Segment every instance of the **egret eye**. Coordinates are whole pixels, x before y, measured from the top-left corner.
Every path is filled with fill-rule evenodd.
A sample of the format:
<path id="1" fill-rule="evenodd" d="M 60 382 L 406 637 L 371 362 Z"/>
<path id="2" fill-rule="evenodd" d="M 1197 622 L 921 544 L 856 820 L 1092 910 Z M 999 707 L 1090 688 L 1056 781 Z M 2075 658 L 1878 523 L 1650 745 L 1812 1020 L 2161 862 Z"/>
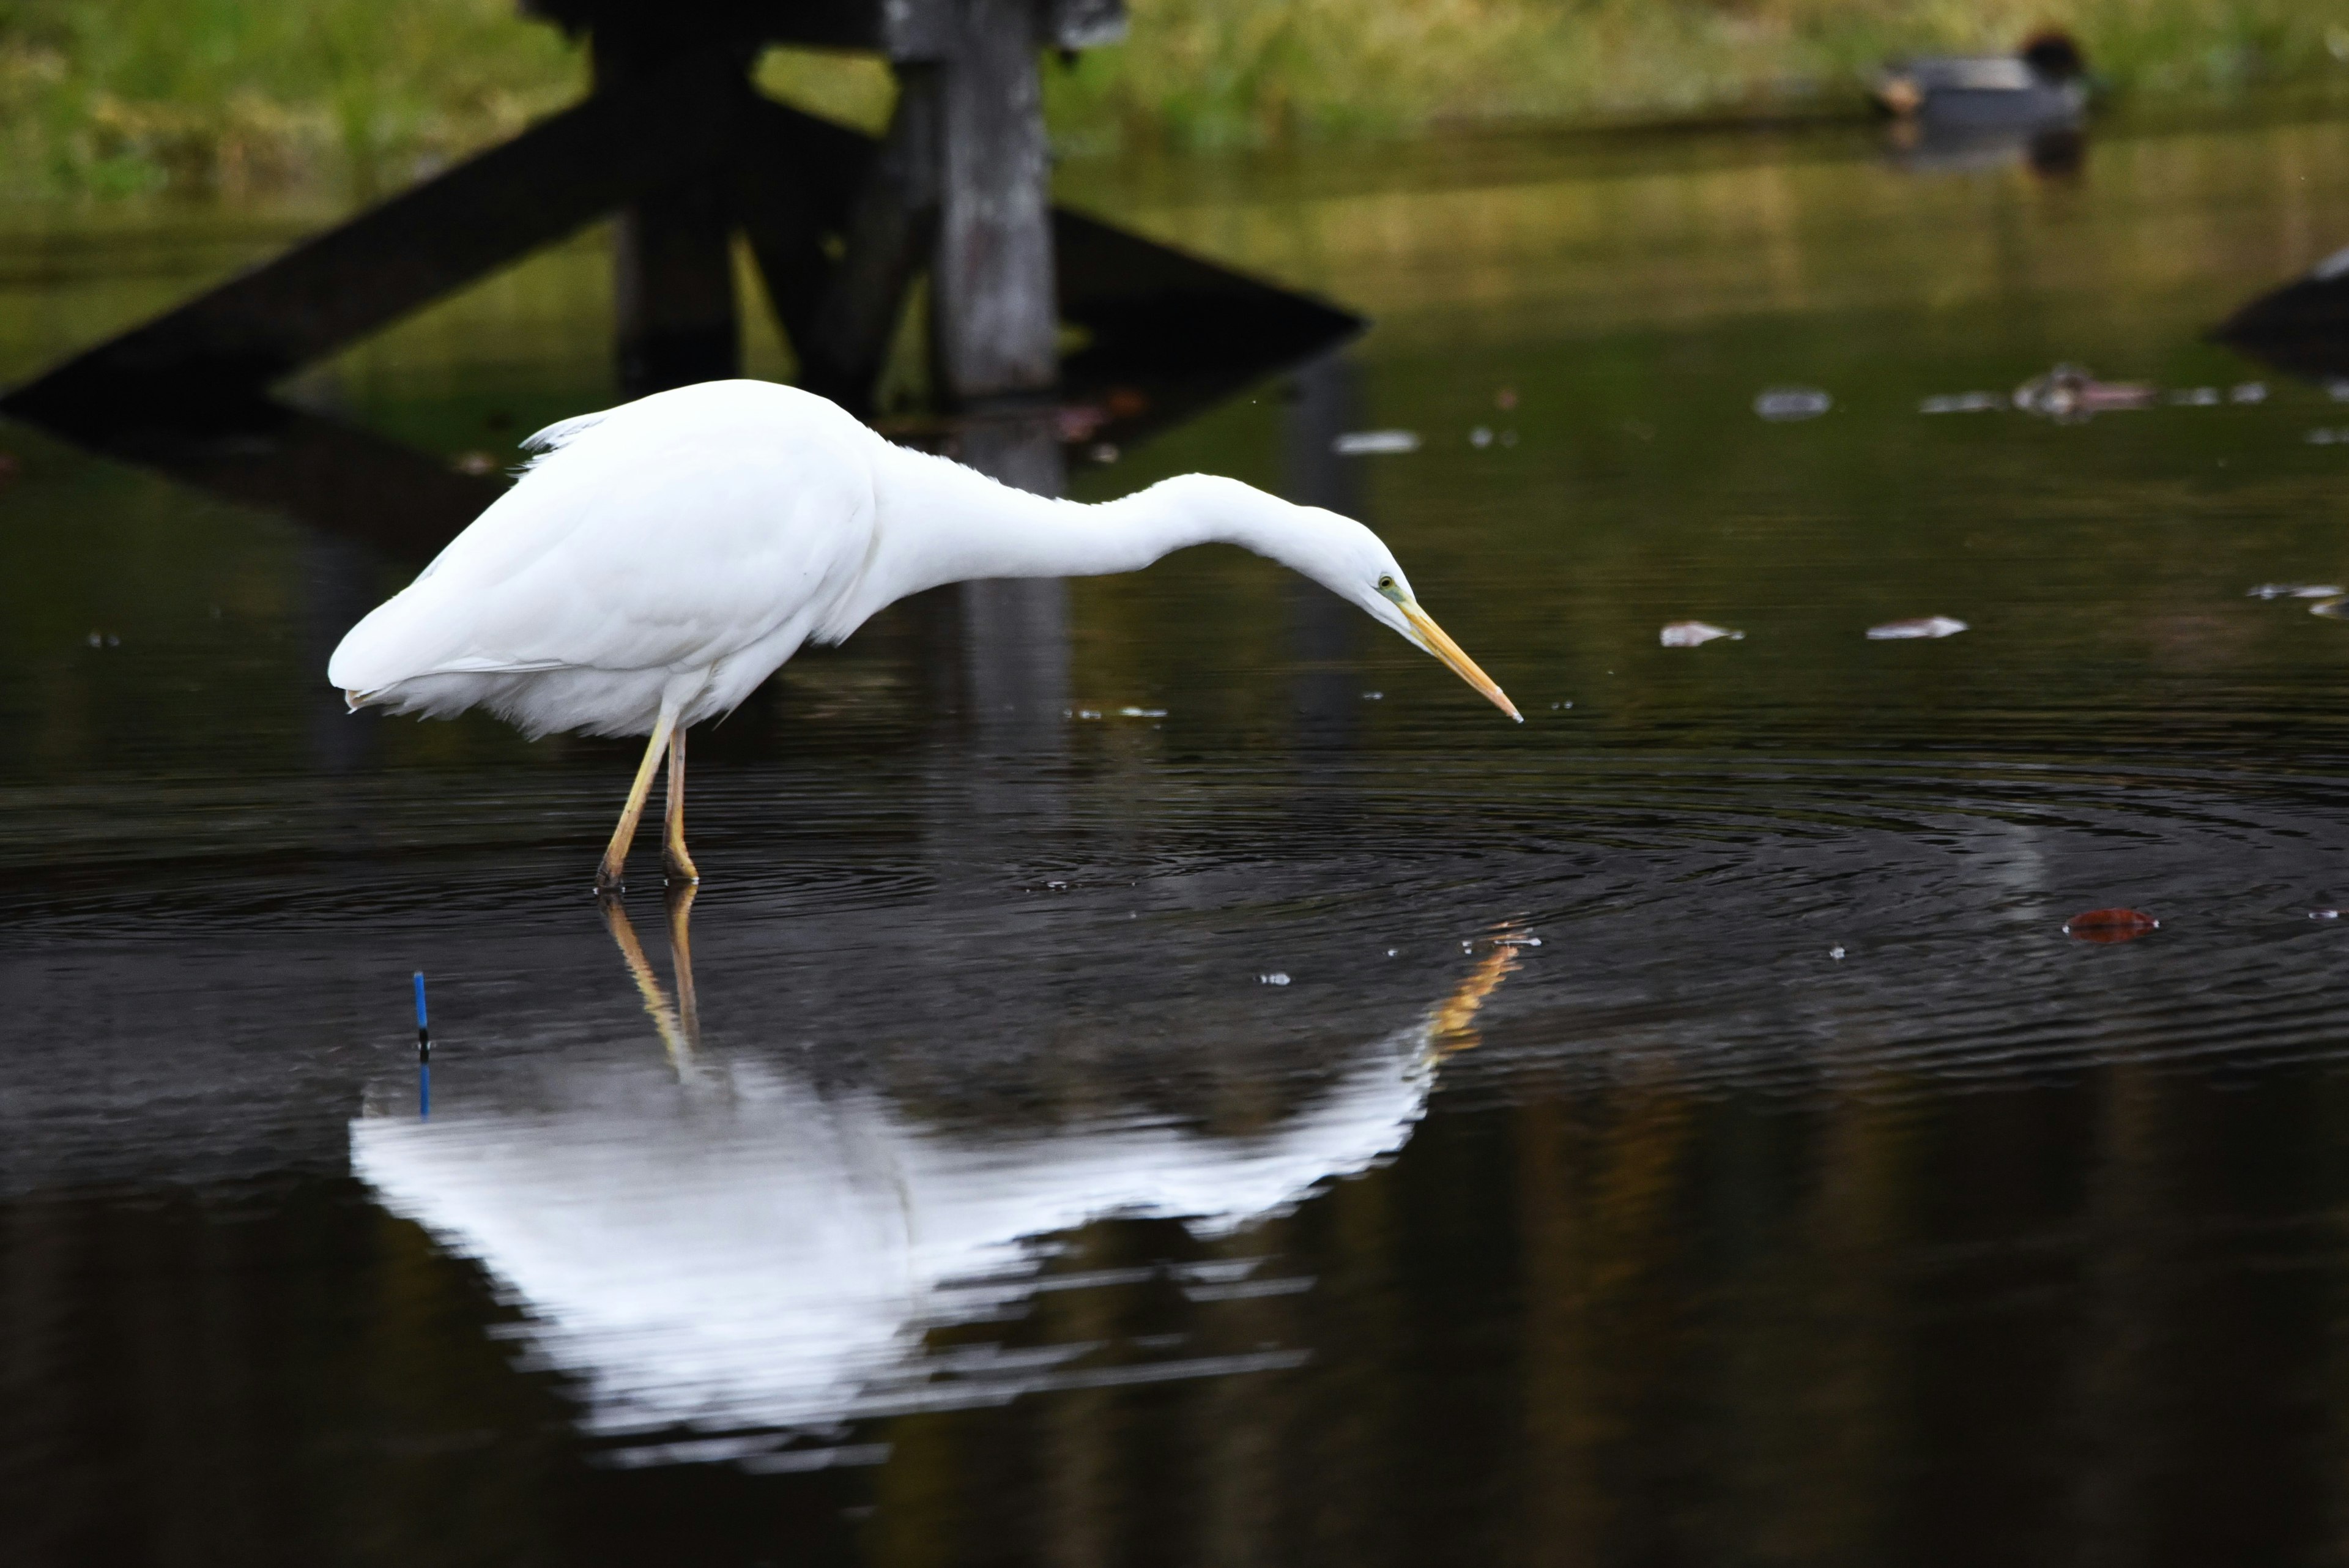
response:
<path id="1" fill-rule="evenodd" d="M 1392 592 L 1396 586 L 1394 577 L 1391 575 L 1382 575 L 1378 581 L 1377 587 L 1381 592 Z"/>

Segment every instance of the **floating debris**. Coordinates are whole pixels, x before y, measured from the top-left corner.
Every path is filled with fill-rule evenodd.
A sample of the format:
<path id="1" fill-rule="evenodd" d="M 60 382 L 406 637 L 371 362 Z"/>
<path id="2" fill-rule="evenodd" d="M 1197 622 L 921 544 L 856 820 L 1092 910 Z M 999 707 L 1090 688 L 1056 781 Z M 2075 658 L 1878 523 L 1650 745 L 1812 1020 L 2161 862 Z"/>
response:
<path id="1" fill-rule="evenodd" d="M 2246 597 L 2268 600 L 2285 597 L 2315 599 L 2341 596 L 2349 590 L 2338 586 L 2282 583 L 2260 584 L 2248 591 Z"/>
<path id="2" fill-rule="evenodd" d="M 1494 439 L 1494 433 L 1488 427 L 1477 426 L 1472 430 L 1469 435 L 1469 441 L 1472 446 L 1480 450 L 1489 447 Z"/>
<path id="3" fill-rule="evenodd" d="M 2099 412 L 2147 407 L 2156 400 L 2156 389 L 2147 383 L 2100 382 L 2085 367 L 2065 363 L 2016 388 L 2012 403 L 2020 410 L 2064 422 L 2076 422 Z"/>
<path id="4" fill-rule="evenodd" d="M 1362 700 L 1373 701 L 1383 701 L 1383 691 L 1364 691 L 1361 695 Z"/>
<path id="5" fill-rule="evenodd" d="M 498 464 L 496 459 L 488 452 L 470 451 L 460 454 L 453 459 L 451 465 L 457 472 L 472 476 L 484 476 L 496 471 Z"/>
<path id="6" fill-rule="evenodd" d="M 1514 410 L 1518 405 L 1519 398 L 1516 389 L 1509 387 L 1504 387 L 1496 389 L 1495 397 L 1495 407 L 1504 411 Z"/>
<path id="7" fill-rule="evenodd" d="M 1684 648 L 1696 647 L 1716 639 L 1742 640 L 1745 633 L 1696 620 L 1683 620 L 1668 623 L 1660 631 L 1660 644 L 1667 648 Z"/>
<path id="8" fill-rule="evenodd" d="M 1089 456 L 1094 463 L 1105 465 L 1116 462 L 1121 455 L 1120 450 L 1114 443 L 1102 442 L 1091 448 Z"/>
<path id="9" fill-rule="evenodd" d="M 2133 940 L 2159 928 L 2159 919 L 2140 910 L 2124 908 L 2111 908 L 2091 910 L 2072 917 L 2063 927 L 2064 933 L 2080 940 L 2103 943 L 2115 943 Z"/>
<path id="10" fill-rule="evenodd" d="M 1110 421 L 1111 416 L 1107 409 L 1097 405 L 1079 404 L 1061 407 L 1054 411 L 1057 437 L 1063 442 L 1075 443 L 1090 441 L 1100 428 Z"/>
<path id="11" fill-rule="evenodd" d="M 2253 381 L 2238 384 L 2230 389 L 2229 396 L 2230 402 L 2240 405 L 2262 403 L 2267 398 L 2270 391 L 2263 382 Z"/>
<path id="12" fill-rule="evenodd" d="M 87 643 L 90 648 L 109 647 L 119 647 L 119 639 L 118 635 L 102 633 L 97 629 L 88 633 Z"/>
<path id="13" fill-rule="evenodd" d="M 1572 701 L 1553 701 L 1549 706 L 1552 711 L 1562 711 L 1573 709 L 1574 704 Z"/>
<path id="14" fill-rule="evenodd" d="M 1498 437 L 1499 444 L 1505 449 L 1514 448 L 1518 442 L 1518 434 L 1514 429 L 1504 429 Z"/>
<path id="15" fill-rule="evenodd" d="M 2007 407 L 2009 399 L 1995 393 L 1981 391 L 1971 391 L 1962 393 L 1931 396 L 1923 400 L 1920 406 L 1920 413 L 1929 415 L 1995 410 Z"/>
<path id="16" fill-rule="evenodd" d="M 2308 919 L 2320 921 L 2334 920 L 2340 918 L 2340 910 L 2332 907 L 2309 910 Z"/>
<path id="17" fill-rule="evenodd" d="M 1162 718 L 1167 716 L 1168 710 L 1161 708 L 1145 708 L 1135 706 L 1125 706 L 1117 711 L 1121 716 L 1137 718 Z"/>
<path id="18" fill-rule="evenodd" d="M 2177 406 L 2214 407 L 2220 403 L 2220 392 L 2214 387 L 2173 389 L 2168 400 Z"/>
<path id="19" fill-rule="evenodd" d="M 1291 983 L 1290 976 L 1285 972 L 1274 971 L 1269 973 L 1262 974 L 1257 977 L 1259 983 L 1277 986 L 1286 986 Z"/>
<path id="20" fill-rule="evenodd" d="M 1102 716 L 1101 711 L 1086 709 L 1064 710 L 1064 717 L 1081 721 L 1099 720 Z"/>
<path id="21" fill-rule="evenodd" d="M 1797 386 L 1770 388 L 1757 395 L 1754 401 L 1754 411 L 1761 418 L 1771 422 L 1790 422 L 1816 418 L 1830 410 L 1834 405 L 1831 396 L 1822 389 Z"/>
<path id="22" fill-rule="evenodd" d="M 2309 609 L 2311 614 L 2329 618 L 2339 618 L 2349 619 L 2349 597 L 2337 597 L 2318 601 L 2310 605 Z"/>
<path id="23" fill-rule="evenodd" d="M 2349 428 L 2319 428 L 2309 431 L 2304 437 L 2306 443 L 2315 445 L 2349 444 Z"/>
<path id="24" fill-rule="evenodd" d="M 1894 620 L 1869 627 L 1865 635 L 1871 640 L 1889 640 L 1938 639 L 1969 630 L 1968 623 L 1951 617 L 1935 616 Z"/>
<path id="25" fill-rule="evenodd" d="M 1336 438 L 1332 445 L 1333 452 L 1340 455 L 1400 454 L 1416 452 L 1420 448 L 1421 439 L 1416 432 L 1403 430 L 1379 430 L 1344 433 Z"/>
<path id="26" fill-rule="evenodd" d="M 1841 961 L 1846 957 L 1846 949 L 1840 945 L 1831 946 L 1827 952 L 1831 960 Z"/>

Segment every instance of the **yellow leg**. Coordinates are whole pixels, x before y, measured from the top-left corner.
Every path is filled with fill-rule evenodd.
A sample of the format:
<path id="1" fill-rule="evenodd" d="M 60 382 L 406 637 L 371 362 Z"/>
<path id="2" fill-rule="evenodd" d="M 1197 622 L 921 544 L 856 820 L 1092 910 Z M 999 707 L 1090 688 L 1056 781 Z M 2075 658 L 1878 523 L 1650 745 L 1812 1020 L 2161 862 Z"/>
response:
<path id="1" fill-rule="evenodd" d="M 656 767 L 669 742 L 674 727 L 674 711 L 665 708 L 657 722 L 617 826 L 595 877 L 596 890 L 608 893 L 622 887 L 625 862 L 646 803 Z"/>
<path id="2" fill-rule="evenodd" d="M 670 735 L 666 791 L 664 867 L 669 882 L 691 885 L 699 881 L 698 870 L 688 850 L 684 831 L 685 759 L 687 726 L 678 725 Z"/>

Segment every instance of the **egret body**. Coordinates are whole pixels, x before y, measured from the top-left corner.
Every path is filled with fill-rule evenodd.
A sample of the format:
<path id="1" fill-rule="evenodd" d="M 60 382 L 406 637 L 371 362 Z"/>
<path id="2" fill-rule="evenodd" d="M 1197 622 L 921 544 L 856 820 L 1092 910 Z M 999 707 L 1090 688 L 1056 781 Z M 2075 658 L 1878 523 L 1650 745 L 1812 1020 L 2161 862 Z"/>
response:
<path id="1" fill-rule="evenodd" d="M 1364 525 L 1322 509 L 1295 505 L 1231 479 L 1188 474 L 1097 505 L 1044 498 L 1012 489 L 948 460 L 894 445 L 824 398 L 777 384 L 736 379 L 688 387 L 550 426 L 523 444 L 536 454 L 519 482 L 449 545 L 415 581 L 354 627 L 331 656 L 327 676 L 352 705 L 445 716 L 483 705 L 532 733 L 650 734 L 650 742 L 595 881 L 616 888 L 659 759 L 668 756 L 665 863 L 671 878 L 697 880 L 683 833 L 684 737 L 689 726 L 728 713 L 807 642 L 837 643 L 890 602 L 931 587 L 968 579 L 1097 575 L 1140 569 L 1176 548 L 1216 541 L 1245 546 L 1311 577 L 1443 661 L 1514 718 L 1521 717 L 1503 692 L 1418 606 L 1392 552 Z"/>

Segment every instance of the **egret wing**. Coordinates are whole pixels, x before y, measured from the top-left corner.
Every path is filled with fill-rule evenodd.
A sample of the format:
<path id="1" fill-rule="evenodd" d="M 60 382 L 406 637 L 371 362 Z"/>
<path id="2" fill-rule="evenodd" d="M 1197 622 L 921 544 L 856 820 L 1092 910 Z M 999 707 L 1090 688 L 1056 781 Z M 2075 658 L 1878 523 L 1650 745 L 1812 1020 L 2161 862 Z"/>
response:
<path id="1" fill-rule="evenodd" d="M 565 668 L 636 670 L 703 667 L 761 643 L 794 621 L 807 622 L 852 582 L 869 554 L 874 513 L 861 428 L 833 429 L 828 421 L 743 428 L 731 421 L 630 421 L 633 404 L 552 454 L 462 534 L 411 586 L 361 623 L 337 651 L 330 675 L 345 689 L 371 691 L 429 674 L 522 672 Z"/>

